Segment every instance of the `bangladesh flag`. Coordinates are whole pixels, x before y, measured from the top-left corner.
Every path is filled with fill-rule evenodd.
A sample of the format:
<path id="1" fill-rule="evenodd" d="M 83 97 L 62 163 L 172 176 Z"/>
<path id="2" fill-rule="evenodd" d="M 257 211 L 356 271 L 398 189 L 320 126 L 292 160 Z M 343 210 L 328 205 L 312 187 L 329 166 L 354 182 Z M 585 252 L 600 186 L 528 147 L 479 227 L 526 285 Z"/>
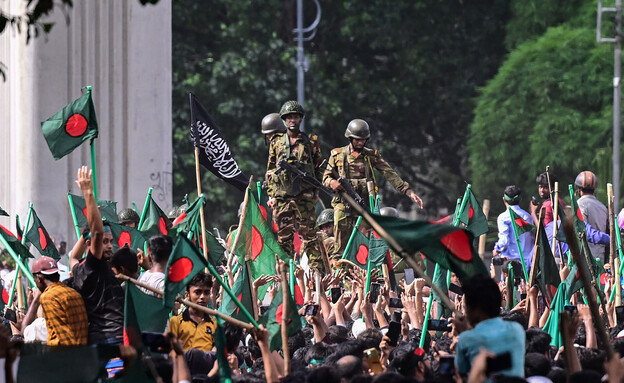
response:
<path id="1" fill-rule="evenodd" d="M 225 258 L 225 249 L 222 245 L 217 239 L 210 231 L 206 230 L 206 240 L 207 248 L 208 260 L 214 267 L 221 266 L 224 258 Z M 183 232 L 192 242 L 199 250 L 203 255 L 203 243 L 201 233 L 201 227 L 197 226 L 194 231 L 189 233 Z M 170 236 L 174 237 L 171 230 L 170 231 Z"/>
<path id="2" fill-rule="evenodd" d="M 252 290 L 252 285 L 246 265 L 243 265 L 232 287 L 232 290 L 234 294 L 247 310 L 250 314 L 254 312 Z M 224 294 L 222 303 L 218 310 L 222 313 L 247 323 L 250 323 L 248 319 L 241 311 L 234 301 L 230 298 L 229 294 Z"/>
<path id="3" fill-rule="evenodd" d="M 354 228 L 353 234 L 353 239 L 348 249 L 346 249 L 343 258 L 364 269 L 367 269 L 367 265 L 369 254 L 369 238 L 356 228 Z"/>
<path id="4" fill-rule="evenodd" d="M 508 268 L 506 286 L 507 291 L 506 302 L 506 309 L 511 310 L 517 304 L 516 297 L 515 279 L 513 266 L 512 263 L 509 263 Z"/>
<path id="5" fill-rule="evenodd" d="M 86 202 L 84 197 L 76 195 L 69 194 L 71 202 L 74 206 L 75 211 L 78 224 L 80 228 L 86 227 L 88 224 L 87 217 L 87 213 Z M 117 223 L 118 220 L 117 215 L 117 202 L 113 201 L 101 200 L 97 202 L 100 213 L 104 221 L 110 222 Z"/>
<path id="6" fill-rule="evenodd" d="M 372 230 L 369 239 L 369 255 L 374 265 L 379 265 L 380 268 L 383 263 L 387 264 L 388 268 L 390 283 L 392 290 L 396 291 L 396 281 L 390 248 L 386 241 L 382 238 L 379 235 L 375 230 Z"/>
<path id="7" fill-rule="evenodd" d="M 272 211 L 268 206 L 268 201 L 269 197 L 267 193 L 262 190 L 260 194 L 259 200 L 257 193 L 252 193 L 256 199 L 262 216 L 271 228 L 273 232 L 277 233 L 278 229 L 277 226 L 273 220 Z"/>
<path id="8" fill-rule="evenodd" d="M 198 250 L 186 236 L 178 234 L 177 239 L 167 264 L 165 275 L 164 291 L 162 303 L 165 307 L 173 307 L 176 296 L 184 290 L 186 286 L 194 276 L 207 267 L 207 260 L 200 254 Z"/>
<path id="9" fill-rule="evenodd" d="M 432 280 L 433 284 L 437 286 L 444 294 L 448 296 L 448 291 L 447 270 L 441 267 L 438 267 L 438 273 L 434 275 Z M 436 293 L 434 289 L 431 289 L 431 295 L 433 300 L 438 304 L 437 309 L 438 315 L 438 319 L 442 317 L 448 318 L 448 308 L 442 304 L 441 305 L 442 300 L 440 296 Z"/>
<path id="10" fill-rule="evenodd" d="M 535 271 L 535 280 L 537 285 L 545 299 L 546 304 L 550 307 L 550 305 L 553 299 L 558 286 L 561 282 L 559 275 L 559 270 L 555 261 L 544 227 L 540 225 L 538 232 L 538 237 L 537 239 L 538 247 L 535 252 L 539 251 L 539 255 L 537 263 L 534 263 L 533 267 L 537 267 Z"/>
<path id="11" fill-rule="evenodd" d="M 9 215 L 5 210 L 0 207 L 0 216 L 9 216 Z"/>
<path id="12" fill-rule="evenodd" d="M 283 315 L 286 315 L 287 319 L 287 335 L 290 337 L 302 330 L 302 323 L 300 315 L 298 313 L 296 304 L 291 295 L 288 293 L 288 309 L 287 313 L 284 313 L 283 306 L 282 290 L 281 285 L 276 295 L 266 312 L 259 318 L 258 323 L 263 325 L 269 332 L 269 345 L 271 351 L 278 350 L 282 345 L 281 330 Z"/>
<path id="13" fill-rule="evenodd" d="M 33 224 L 26 234 L 26 238 L 35 246 L 40 253 L 42 255 L 50 257 L 57 261 L 60 259 L 59 253 L 49 234 L 38 217 L 34 209 L 32 209 L 32 216 Z"/>
<path id="14" fill-rule="evenodd" d="M 57 160 L 72 152 L 77 147 L 87 140 L 96 138 L 98 135 L 98 126 L 94 107 L 90 90 L 88 92 L 65 107 L 47 120 L 41 123 L 42 132 L 54 158 Z"/>
<path id="15" fill-rule="evenodd" d="M 167 324 L 169 317 L 169 308 L 163 307 L 161 299 L 144 293 L 132 283 L 126 283 L 124 311 L 124 329 L 123 333 L 124 341 L 124 345 L 130 345 L 139 350 L 143 348 L 141 332 L 152 332 L 163 333 Z"/>
<path id="16" fill-rule="evenodd" d="M 518 236 L 519 236 L 525 233 L 534 231 L 535 230 L 535 226 L 525 220 L 520 216 L 511 208 L 509 210 L 511 220 L 515 226 Z"/>
<path id="17" fill-rule="evenodd" d="M 252 194 L 252 190 L 248 188 L 246 192 L 247 194 L 247 210 L 242 224 L 238 229 L 237 235 L 238 239 L 237 246 L 233 253 L 238 255 L 240 264 L 243 264 L 245 260 L 250 260 L 251 279 L 255 280 L 261 275 L 275 275 L 275 255 L 277 254 L 279 258 L 285 261 L 289 261 L 289 258 L 277 241 L 275 235 L 262 215 L 257 203 Z M 263 299 L 268 287 L 266 284 L 260 288 L 258 292 L 258 299 Z"/>
<path id="18" fill-rule="evenodd" d="M 15 252 L 18 255 L 23 259 L 34 258 L 27 248 L 23 245 L 15 235 L 7 229 L 4 226 L 0 225 L 0 234 L 8 244 Z"/>
<path id="19" fill-rule="evenodd" d="M 111 230 L 113 238 L 113 251 L 117 251 L 118 249 L 127 245 L 130 248 L 136 251 L 136 249 L 144 249 L 146 239 L 143 235 L 138 229 L 115 223 L 109 223 Z"/>
<path id="20" fill-rule="evenodd" d="M 167 216 L 151 197 L 150 195 L 144 219 L 141 225 L 138 229 L 143 233 L 146 238 L 159 234 L 168 235 L 168 231 L 171 226 L 171 222 Z"/>
<path id="21" fill-rule="evenodd" d="M 231 383 L 232 381 L 231 377 L 232 373 L 227 359 L 229 351 L 227 348 L 227 345 L 224 328 L 224 321 L 219 317 L 217 317 L 217 326 L 214 337 L 218 364 L 219 382 L 222 383 Z"/>
<path id="22" fill-rule="evenodd" d="M 561 336 L 561 332 L 559 330 L 559 321 L 560 313 L 564 311 L 564 307 L 569 301 L 568 296 L 571 295 L 567 290 L 568 286 L 566 283 L 561 283 L 558 288 L 551 304 L 551 308 L 549 316 L 543 329 L 546 332 L 551 336 L 551 341 L 550 345 L 560 348 L 563 344 L 563 340 Z"/>
<path id="23" fill-rule="evenodd" d="M 486 267 L 472 246 L 473 238 L 471 233 L 465 229 L 458 228 L 453 226 L 436 224 L 426 221 L 414 221 L 393 217 L 374 215 L 374 219 L 399 243 L 408 254 L 416 254 L 419 250 L 428 258 L 434 262 L 439 263 L 441 267 L 451 270 L 462 281 L 477 273 L 489 275 Z"/>
<path id="24" fill-rule="evenodd" d="M 468 200 L 464 209 L 459 218 L 459 222 L 464 225 L 466 229 L 470 231 L 474 237 L 477 237 L 488 232 L 488 223 L 482 208 L 473 193 L 471 189 L 468 189 L 467 194 L 467 198 Z"/>
<path id="25" fill-rule="evenodd" d="M 205 201 L 204 197 L 200 195 L 186 210 L 186 211 L 181 214 L 173 221 L 172 225 L 172 229 L 189 232 L 195 230 L 199 226 L 201 211 L 204 205 Z"/>

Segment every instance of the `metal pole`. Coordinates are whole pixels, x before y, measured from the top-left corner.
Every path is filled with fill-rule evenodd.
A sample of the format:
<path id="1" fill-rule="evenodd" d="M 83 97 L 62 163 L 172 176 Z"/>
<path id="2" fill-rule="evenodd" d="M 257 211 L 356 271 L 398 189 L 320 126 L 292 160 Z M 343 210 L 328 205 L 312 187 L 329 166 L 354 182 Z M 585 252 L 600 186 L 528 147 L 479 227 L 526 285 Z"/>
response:
<path id="1" fill-rule="evenodd" d="M 613 89 L 614 93 L 613 130 L 613 176 L 614 198 L 614 203 L 615 211 L 619 211 L 620 185 L 620 146 L 621 142 L 620 133 L 621 125 L 620 121 L 621 95 L 620 85 L 621 75 L 621 30 L 622 14 L 621 10 L 622 0 L 616 0 L 616 24 L 614 51 L 614 70 Z"/>

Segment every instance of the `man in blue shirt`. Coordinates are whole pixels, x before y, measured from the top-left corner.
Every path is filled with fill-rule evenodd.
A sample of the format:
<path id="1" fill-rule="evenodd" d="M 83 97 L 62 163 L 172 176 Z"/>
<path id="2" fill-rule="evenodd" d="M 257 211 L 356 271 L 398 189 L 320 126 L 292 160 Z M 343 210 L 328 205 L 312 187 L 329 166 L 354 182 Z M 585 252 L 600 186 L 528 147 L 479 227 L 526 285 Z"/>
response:
<path id="1" fill-rule="evenodd" d="M 498 356 L 507 352 L 511 354 L 511 368 L 497 372 L 499 374 L 524 378 L 525 333 L 523 327 L 516 322 L 506 321 L 499 317 L 502 297 L 496 282 L 488 276 L 477 274 L 470 278 L 463 284 L 466 319 L 453 319 L 454 331 L 460 333 L 456 348 L 456 356 L 455 360 L 457 371 L 461 374 L 466 374 L 470 371 L 474 357 L 478 355 L 481 347 Z M 466 327 L 466 321 L 475 328 L 461 332 Z"/>
<path id="2" fill-rule="evenodd" d="M 503 256 L 511 260 L 516 260 L 520 261 L 520 255 L 512 226 L 510 215 L 508 209 L 498 216 L 497 223 L 499 232 L 497 241 L 494 247 L 493 256 Z M 517 215 L 530 224 L 533 224 L 533 220 L 530 214 L 518 206 L 520 201 L 521 189 L 514 185 L 505 187 L 503 198 L 506 208 L 510 207 Z M 534 236 L 533 232 L 527 232 L 519 236 L 522 252 L 527 269 L 529 269 L 532 261 L 534 242 Z"/>

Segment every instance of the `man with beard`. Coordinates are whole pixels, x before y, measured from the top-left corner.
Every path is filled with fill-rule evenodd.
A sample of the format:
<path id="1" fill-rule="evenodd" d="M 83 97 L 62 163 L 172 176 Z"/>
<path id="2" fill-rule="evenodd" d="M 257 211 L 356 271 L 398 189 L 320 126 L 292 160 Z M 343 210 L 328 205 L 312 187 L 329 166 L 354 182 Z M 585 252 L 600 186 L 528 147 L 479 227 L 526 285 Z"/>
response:
<path id="1" fill-rule="evenodd" d="M 69 262 L 73 277 L 73 287 L 79 292 L 83 299 L 87 310 L 89 322 L 88 337 L 88 344 L 120 344 L 123 339 L 124 299 L 124 292 L 109 264 L 113 248 L 112 243 L 113 237 L 109 226 L 103 222 L 93 194 L 92 171 L 83 165 L 78 171 L 76 184 L 80 187 L 85 199 L 87 214 L 88 226 L 72 251 L 72 255 Z M 86 250 L 86 258 L 82 257 Z"/>
<path id="2" fill-rule="evenodd" d="M 305 114 L 303 107 L 297 101 L 287 101 L 280 110 L 280 116 L 285 122 L 287 129 L 286 133 L 276 132 L 270 143 L 266 176 L 268 188 L 267 192 L 270 198 L 268 204 L 273 211 L 273 218 L 277 228 L 278 241 L 286 253 L 293 258 L 295 253 L 293 242 L 296 231 L 303 239 L 302 251 L 307 254 L 310 267 L 322 269 L 323 265 L 318 244 L 316 240 L 315 223 L 316 218 L 315 205 L 319 189 L 305 182 L 300 182 L 297 189 L 292 176 L 288 171 L 279 171 L 279 161 L 284 160 L 301 170 L 320 180 L 323 174 L 321 167 L 323 158 L 317 137 L 300 131 L 299 128 Z"/>
<path id="3" fill-rule="evenodd" d="M 364 146 L 370 137 L 370 130 L 366 121 L 359 119 L 354 119 L 348 125 L 344 136 L 351 142 L 347 146 L 333 149 L 323 177 L 323 184 L 337 191 L 343 190 L 337 178 L 344 178 L 350 181 L 356 193 L 360 195 L 365 201 L 369 201 L 369 193 L 367 184 L 372 181 L 375 189 L 377 189 L 374 169 L 378 170 L 391 185 L 399 192 L 406 195 L 422 209 L 423 203 L 421 199 L 410 187 L 382 157 L 378 151 Z M 357 214 L 351 210 L 337 193 L 332 200 L 332 205 L 334 209 L 334 232 L 336 244 L 334 253 L 342 254 L 357 218 Z"/>

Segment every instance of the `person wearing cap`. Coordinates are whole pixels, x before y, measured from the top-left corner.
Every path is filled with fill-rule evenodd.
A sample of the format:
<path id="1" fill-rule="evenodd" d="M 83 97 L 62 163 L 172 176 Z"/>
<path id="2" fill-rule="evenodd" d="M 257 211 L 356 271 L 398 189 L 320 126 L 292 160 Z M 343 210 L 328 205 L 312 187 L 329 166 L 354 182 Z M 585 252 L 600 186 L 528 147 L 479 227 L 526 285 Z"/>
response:
<path id="1" fill-rule="evenodd" d="M 505 257 L 510 260 L 520 260 L 520 255 L 514 234 L 510 214 L 508 209 L 510 206 L 512 210 L 525 221 L 531 224 L 534 222 L 530 214 L 521 208 L 519 205 L 521 194 L 521 189 L 515 185 L 506 186 L 503 196 L 503 201 L 506 207 L 505 211 L 500 214 L 497 219 L 498 231 L 498 240 L 494 246 L 493 255 Z M 534 237 L 533 233 L 529 232 L 520 235 L 520 244 L 527 269 L 529 268 L 532 260 L 534 243 Z"/>
<path id="2" fill-rule="evenodd" d="M 580 210 L 584 221 L 599 231 L 606 233 L 609 228 L 609 219 L 607 207 L 595 197 L 594 193 L 597 186 L 597 178 L 593 172 L 589 171 L 583 171 L 577 175 L 575 181 L 576 193 L 579 197 L 577 201 Z M 609 252 L 606 251 L 607 245 L 589 243 L 589 248 L 591 253 L 595 258 L 599 258 L 606 263 L 609 259 Z"/>
<path id="3" fill-rule="evenodd" d="M 35 290 L 33 302 L 29 308 L 27 316 L 35 314 L 41 304 L 42 310 L 48 332 L 47 345 L 52 346 L 78 346 L 87 344 L 88 330 L 88 317 L 84 302 L 80 294 L 75 290 L 60 282 L 59 269 L 55 260 L 46 256 L 42 256 L 35 261 L 31 270 L 38 290 Z"/>

